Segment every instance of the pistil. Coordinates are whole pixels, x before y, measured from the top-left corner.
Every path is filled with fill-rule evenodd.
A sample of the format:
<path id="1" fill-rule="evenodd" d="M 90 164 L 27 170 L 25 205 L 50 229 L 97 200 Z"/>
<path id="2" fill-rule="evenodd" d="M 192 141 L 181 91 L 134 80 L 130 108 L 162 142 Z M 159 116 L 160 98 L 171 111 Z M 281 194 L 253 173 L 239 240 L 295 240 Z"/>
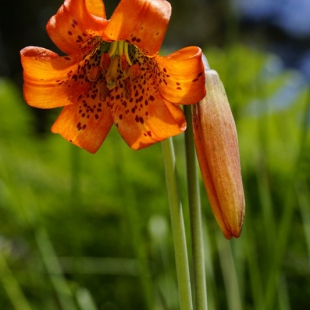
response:
<path id="1" fill-rule="evenodd" d="M 106 79 L 107 85 L 110 90 L 114 88 L 116 86 L 117 80 L 118 69 L 119 63 L 119 59 L 120 59 L 119 55 L 115 55 L 111 58 L 111 62 L 108 70 L 106 75 Z"/>

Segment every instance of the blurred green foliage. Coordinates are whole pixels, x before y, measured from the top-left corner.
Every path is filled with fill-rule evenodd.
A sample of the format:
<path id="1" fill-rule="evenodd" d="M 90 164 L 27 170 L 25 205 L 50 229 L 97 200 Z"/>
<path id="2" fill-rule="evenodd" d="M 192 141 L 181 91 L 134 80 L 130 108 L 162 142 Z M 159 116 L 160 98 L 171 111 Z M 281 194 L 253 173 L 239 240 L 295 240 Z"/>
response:
<path id="1" fill-rule="evenodd" d="M 98 153 L 93 155 L 71 145 L 59 136 L 48 133 L 39 135 L 35 133 L 34 116 L 23 100 L 21 90 L 4 77 L 0 81 L 0 200 L 0 309 L 92 310 L 137 309 L 178 309 L 175 267 L 167 196 L 160 144 L 137 152 L 130 149 L 113 128 Z M 209 207 L 206 195 L 202 190 L 209 309 L 271 309 L 305 309 L 309 307 L 310 285 L 310 270 L 309 147 L 309 88 L 305 86 L 295 90 L 295 96 L 282 98 L 284 104 L 279 106 L 275 98 L 278 93 L 290 88 L 299 78 L 299 73 L 277 69 L 278 59 L 258 52 L 241 45 L 232 45 L 224 49 L 207 48 L 206 53 L 211 67 L 218 71 L 226 88 L 238 129 L 243 177 L 246 196 L 246 213 L 244 231 L 238 240 L 226 241 L 216 224 Z M 187 228 L 188 226 L 184 148 L 184 136 L 174 137 L 180 186 Z M 57 115 L 59 110 L 45 115 L 50 126 Z"/>

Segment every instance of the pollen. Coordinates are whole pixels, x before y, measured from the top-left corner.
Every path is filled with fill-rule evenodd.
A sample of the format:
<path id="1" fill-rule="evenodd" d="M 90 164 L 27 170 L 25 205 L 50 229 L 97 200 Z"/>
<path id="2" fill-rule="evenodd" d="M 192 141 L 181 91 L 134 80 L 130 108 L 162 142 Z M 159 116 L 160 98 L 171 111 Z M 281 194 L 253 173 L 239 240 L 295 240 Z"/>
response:
<path id="1" fill-rule="evenodd" d="M 100 64 L 103 70 L 107 71 L 109 69 L 110 65 L 110 57 L 108 53 L 104 53 L 103 55 L 102 53 Z"/>

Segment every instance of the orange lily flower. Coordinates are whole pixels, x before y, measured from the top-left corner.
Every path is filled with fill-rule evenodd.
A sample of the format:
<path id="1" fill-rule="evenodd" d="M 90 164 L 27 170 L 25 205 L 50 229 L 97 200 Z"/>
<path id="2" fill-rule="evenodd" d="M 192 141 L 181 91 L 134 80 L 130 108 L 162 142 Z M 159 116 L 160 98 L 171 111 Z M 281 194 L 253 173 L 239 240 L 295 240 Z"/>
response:
<path id="1" fill-rule="evenodd" d="M 31 106 L 44 109 L 60 107 L 65 107 L 52 127 L 52 132 L 60 134 L 66 139 L 92 153 L 96 152 L 102 144 L 112 125 L 115 124 L 122 137 L 132 149 L 140 149 L 171 136 L 177 135 L 186 129 L 186 122 L 180 104 L 193 104 L 201 100 L 205 95 L 205 80 L 201 49 L 193 46 L 184 48 L 165 57 L 160 57 L 158 53 L 166 32 L 171 13 L 170 3 L 164 0 L 121 0 L 110 20 L 106 19 L 105 8 L 102 0 L 66 0 L 56 14 L 49 21 L 46 28 L 51 40 L 68 56 L 61 56 L 49 50 L 39 47 L 27 47 L 20 51 L 23 69 L 24 85 L 23 91 L 26 102 Z"/>

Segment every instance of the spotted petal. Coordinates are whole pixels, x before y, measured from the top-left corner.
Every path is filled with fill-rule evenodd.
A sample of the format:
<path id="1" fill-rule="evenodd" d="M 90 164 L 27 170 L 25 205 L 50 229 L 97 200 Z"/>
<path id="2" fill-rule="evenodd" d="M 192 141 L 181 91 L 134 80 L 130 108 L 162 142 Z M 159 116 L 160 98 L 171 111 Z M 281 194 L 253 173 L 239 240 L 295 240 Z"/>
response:
<path id="1" fill-rule="evenodd" d="M 114 120 L 119 132 L 128 145 L 135 150 L 141 149 L 172 136 L 179 134 L 185 131 L 186 127 L 185 117 L 181 108 L 168 102 L 164 102 L 158 91 L 150 94 L 146 91 L 143 95 L 136 93 L 134 104 L 125 100 L 119 103 L 115 102 L 111 110 Z"/>
<path id="2" fill-rule="evenodd" d="M 24 82 L 23 91 L 25 100 L 29 105 L 40 108 L 53 108 L 67 105 L 75 102 L 80 94 L 86 92 L 89 85 L 70 82 L 70 76 L 77 68 L 77 59 L 72 56 L 59 57 L 58 54 L 46 49 L 38 47 L 27 47 L 20 51 L 22 65 L 24 70 L 23 73 Z"/>
<path id="3" fill-rule="evenodd" d="M 156 56 L 156 60 L 159 67 L 160 71 L 157 75 L 157 79 L 159 84 L 159 90 L 164 99 L 176 104 L 191 104 L 196 103 L 203 99 L 205 95 L 205 79 L 203 63 L 201 59 L 202 55 L 201 49 L 197 47 L 192 46 L 184 48 L 164 57 Z"/>
<path id="4" fill-rule="evenodd" d="M 61 134 L 66 139 L 76 145 L 87 150 L 91 153 L 95 153 L 99 149 L 110 129 L 113 123 L 113 121 L 110 110 L 104 103 L 93 100 L 94 101 L 86 101 L 81 100 L 79 104 L 75 104 L 65 107 L 52 127 L 52 132 Z"/>
<path id="5" fill-rule="evenodd" d="M 158 53 L 166 32 L 171 13 L 171 7 L 168 1 L 162 0 L 154 0 L 150 1 L 140 0 L 122 0 L 117 7 L 112 16 L 104 32 L 107 38 L 114 41 L 123 40 L 137 46 L 146 56 L 153 56 Z"/>
<path id="6" fill-rule="evenodd" d="M 49 36 L 56 45 L 60 49 L 67 54 L 74 54 L 80 52 L 80 48 L 82 44 L 92 37 L 101 35 L 108 22 L 106 19 L 104 6 L 102 0 L 66 0 L 57 12 L 49 21 L 46 27 Z"/>

